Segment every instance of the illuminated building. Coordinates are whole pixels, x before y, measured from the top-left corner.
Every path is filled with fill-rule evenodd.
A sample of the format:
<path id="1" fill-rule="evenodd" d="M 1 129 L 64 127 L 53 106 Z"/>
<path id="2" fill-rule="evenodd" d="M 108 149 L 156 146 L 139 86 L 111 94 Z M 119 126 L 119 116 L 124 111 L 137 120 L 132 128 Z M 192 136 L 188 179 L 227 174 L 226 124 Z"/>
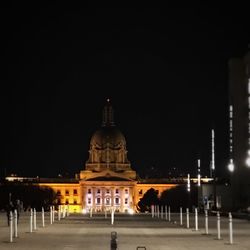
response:
<path id="1" fill-rule="evenodd" d="M 132 168 L 127 156 L 128 152 L 126 146 L 126 141 L 124 136 L 119 129 L 115 126 L 113 109 L 108 99 L 103 111 L 102 127 L 94 133 L 90 140 L 89 157 L 85 164 L 85 168 L 73 179 L 53 178 L 25 178 L 14 176 L 7 177 L 7 181 L 26 181 L 38 184 L 38 185 L 52 188 L 57 193 L 57 203 L 63 205 L 68 205 L 70 212 L 87 212 L 91 209 L 95 212 L 103 212 L 112 208 L 120 212 L 127 212 L 129 213 L 137 211 L 137 205 L 139 201 L 150 188 L 157 190 L 159 198 L 163 191 L 170 189 L 180 184 L 186 184 L 187 178 L 157 179 L 143 179 L 138 180 L 136 172 Z M 211 181 L 211 179 L 203 178 L 203 183 Z M 197 178 L 193 179 L 190 178 L 193 183 L 197 183 Z"/>
<path id="2" fill-rule="evenodd" d="M 177 185 L 169 183 L 148 183 L 144 181 L 139 182 L 136 178 L 136 173 L 132 168 L 127 156 L 126 139 L 119 129 L 115 126 L 113 109 L 108 99 L 103 111 L 102 127 L 94 133 L 90 141 L 89 157 L 85 165 L 85 169 L 80 172 L 75 179 L 70 182 L 58 182 L 52 179 L 40 180 L 39 185 L 51 187 L 57 194 L 57 200 L 59 204 L 65 205 L 69 205 L 70 211 L 75 212 L 88 211 L 92 208 L 94 212 L 109 210 L 113 207 L 116 211 L 123 212 L 132 212 L 136 211 L 136 205 L 146 192 L 151 188 L 157 189 L 159 196 L 164 191 Z"/>

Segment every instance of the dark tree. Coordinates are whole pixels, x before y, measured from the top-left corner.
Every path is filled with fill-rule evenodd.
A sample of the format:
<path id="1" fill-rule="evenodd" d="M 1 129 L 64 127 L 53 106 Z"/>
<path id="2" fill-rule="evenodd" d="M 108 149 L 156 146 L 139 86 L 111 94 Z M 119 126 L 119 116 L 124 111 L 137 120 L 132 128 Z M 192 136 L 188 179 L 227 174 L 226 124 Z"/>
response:
<path id="1" fill-rule="evenodd" d="M 185 209 L 189 207 L 190 209 L 194 206 L 197 206 L 197 200 L 198 196 L 197 187 L 193 185 L 192 184 L 190 194 L 187 190 L 186 185 L 179 185 L 175 187 L 165 191 L 161 193 L 160 201 L 162 205 L 168 205 L 171 207 L 171 211 L 173 211 L 178 212 L 181 206 L 184 210 Z"/>
<path id="2" fill-rule="evenodd" d="M 140 200 L 138 203 L 138 210 L 141 212 L 150 211 L 151 209 L 151 205 L 154 205 L 159 204 L 158 192 L 154 189 L 152 188 L 148 190 Z"/>
<path id="3" fill-rule="evenodd" d="M 8 182 L 0 184 L 0 198 L 1 202 L 0 209 L 4 209 L 7 205 L 9 203 L 10 199 L 13 201 L 19 200 L 22 202 L 24 210 L 25 210 L 31 207 L 36 209 L 40 211 L 43 206 L 46 211 L 48 209 L 51 204 L 55 203 L 56 195 L 56 194 L 51 188 L 47 187 L 40 187 L 39 185 L 28 183 L 9 183 Z"/>

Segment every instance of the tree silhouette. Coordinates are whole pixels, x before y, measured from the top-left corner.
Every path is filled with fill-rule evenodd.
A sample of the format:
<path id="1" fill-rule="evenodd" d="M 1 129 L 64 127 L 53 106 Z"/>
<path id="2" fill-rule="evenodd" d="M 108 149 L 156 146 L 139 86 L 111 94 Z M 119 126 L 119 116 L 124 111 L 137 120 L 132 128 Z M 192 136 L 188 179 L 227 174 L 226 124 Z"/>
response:
<path id="1" fill-rule="evenodd" d="M 33 184 L 29 183 L 23 183 L 15 182 L 13 183 L 4 183 L 0 184 L 0 198 L 1 202 L 0 205 L 0 209 L 4 209 L 7 205 L 8 204 L 10 199 L 13 201 L 20 200 L 23 204 L 23 206 L 24 210 L 30 207 L 35 208 L 40 211 L 43 206 L 45 210 L 48 210 L 49 206 L 54 203 L 56 198 L 56 194 L 51 188 L 47 187 L 41 187 L 38 185 Z"/>
<path id="2" fill-rule="evenodd" d="M 140 200 L 138 203 L 138 210 L 141 212 L 150 211 L 151 209 L 151 205 L 154 205 L 159 204 L 158 192 L 154 189 L 152 188 L 148 190 Z"/>
<path id="3" fill-rule="evenodd" d="M 197 204 L 198 192 L 198 190 L 196 186 L 191 186 L 191 189 L 190 194 L 187 190 L 186 185 L 179 185 L 175 187 L 168 190 L 163 191 L 160 198 L 160 203 L 163 205 L 168 205 L 171 207 L 171 211 L 179 212 L 180 207 L 187 208 L 191 208 L 192 206 Z"/>

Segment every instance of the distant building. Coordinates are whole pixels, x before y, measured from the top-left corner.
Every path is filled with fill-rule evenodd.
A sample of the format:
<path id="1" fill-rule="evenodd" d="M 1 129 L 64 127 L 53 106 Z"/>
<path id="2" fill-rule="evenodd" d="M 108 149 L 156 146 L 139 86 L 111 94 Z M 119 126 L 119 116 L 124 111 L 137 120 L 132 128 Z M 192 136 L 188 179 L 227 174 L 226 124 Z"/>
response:
<path id="1" fill-rule="evenodd" d="M 102 212 L 113 207 L 116 211 L 132 213 L 137 211 L 137 205 L 140 200 L 149 189 L 154 188 L 158 193 L 159 198 L 163 191 L 170 189 L 179 185 L 186 185 L 187 181 L 187 177 L 183 178 L 170 178 L 138 179 L 135 171 L 131 168 L 131 164 L 127 155 L 126 141 L 124 136 L 119 129 L 115 126 L 113 108 L 108 100 L 103 110 L 103 119 L 101 128 L 94 133 L 90 141 L 89 156 L 84 169 L 77 174 L 75 179 L 53 178 L 28 178 L 13 176 L 5 178 L 9 181 L 32 182 L 38 185 L 52 188 L 57 193 L 57 203 L 63 205 L 68 205 L 70 212 L 86 212 L 92 209 L 96 212 Z M 202 178 L 202 183 L 208 183 L 213 179 L 207 178 Z M 198 178 L 189 179 L 196 185 Z"/>
<path id="2" fill-rule="evenodd" d="M 250 135 L 250 51 L 242 58 L 234 58 L 229 61 L 229 122 L 230 132 L 229 130 L 230 144 L 230 159 L 233 159 L 235 168 L 231 176 L 232 184 L 233 204 L 232 204 L 235 209 L 242 208 L 246 208 L 250 206 Z"/>

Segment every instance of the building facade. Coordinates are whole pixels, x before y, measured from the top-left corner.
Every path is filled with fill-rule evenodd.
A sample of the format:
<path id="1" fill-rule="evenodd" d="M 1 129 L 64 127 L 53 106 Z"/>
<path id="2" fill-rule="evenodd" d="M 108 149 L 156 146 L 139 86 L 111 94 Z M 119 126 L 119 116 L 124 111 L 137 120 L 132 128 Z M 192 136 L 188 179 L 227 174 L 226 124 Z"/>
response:
<path id="1" fill-rule="evenodd" d="M 250 51 L 243 58 L 232 58 L 229 62 L 229 128 L 230 148 L 229 150 L 230 154 L 229 158 L 234 164 L 234 169 L 231 169 L 232 197 L 232 205 L 234 209 L 242 208 L 246 208 L 250 206 L 250 131 Z"/>
<path id="2" fill-rule="evenodd" d="M 163 191 L 174 187 L 179 184 L 165 183 L 150 183 L 138 181 L 136 172 L 131 168 L 131 164 L 128 158 L 125 138 L 121 131 L 116 126 L 114 120 L 114 111 L 108 99 L 103 111 L 102 127 L 94 133 L 90 141 L 89 156 L 84 169 L 80 173 L 76 175 L 76 179 L 69 182 L 40 181 L 39 185 L 50 187 L 57 193 L 57 197 L 58 204 L 69 206 L 70 212 L 87 212 L 91 210 L 98 212 L 103 212 L 112 208 L 119 212 L 132 213 L 136 211 L 138 202 L 149 189 L 153 188 L 158 191 L 159 197 Z"/>

